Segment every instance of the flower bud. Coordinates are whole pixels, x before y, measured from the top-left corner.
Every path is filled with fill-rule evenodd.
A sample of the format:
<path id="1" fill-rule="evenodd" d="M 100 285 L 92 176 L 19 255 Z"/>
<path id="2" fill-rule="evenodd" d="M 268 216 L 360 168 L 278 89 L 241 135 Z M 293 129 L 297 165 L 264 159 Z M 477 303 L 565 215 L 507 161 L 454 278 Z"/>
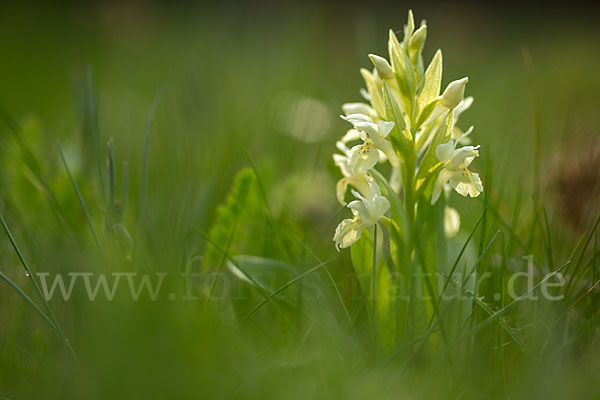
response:
<path id="1" fill-rule="evenodd" d="M 451 238 L 455 236 L 458 232 L 460 228 L 460 216 L 456 209 L 446 206 L 444 210 L 444 230 L 446 238 Z"/>
<path id="2" fill-rule="evenodd" d="M 379 76 L 384 79 L 390 79 L 394 77 L 394 72 L 391 66 L 385 58 L 372 54 L 368 55 L 376 69 Z"/>
<path id="3" fill-rule="evenodd" d="M 409 41 L 413 34 L 415 25 L 414 22 L 414 18 L 412 10 L 408 10 L 408 18 L 407 23 L 404 27 L 404 38 L 403 40 L 405 48 L 405 50 L 408 46 Z"/>
<path id="4" fill-rule="evenodd" d="M 468 81 L 467 77 L 454 81 L 449 84 L 444 91 L 442 95 L 441 104 L 445 107 L 449 109 L 453 109 L 462 101 L 464 94 L 466 84 Z"/>
<path id="5" fill-rule="evenodd" d="M 366 115 L 370 117 L 376 116 L 374 109 L 367 104 L 358 102 L 356 103 L 348 103 L 341 105 L 345 115 L 348 116 L 354 114 L 362 114 Z"/>
<path id="6" fill-rule="evenodd" d="M 420 52 L 424 45 L 427 35 L 427 26 L 423 24 L 420 28 L 415 31 L 409 43 L 409 50 L 411 54 L 415 54 Z"/>

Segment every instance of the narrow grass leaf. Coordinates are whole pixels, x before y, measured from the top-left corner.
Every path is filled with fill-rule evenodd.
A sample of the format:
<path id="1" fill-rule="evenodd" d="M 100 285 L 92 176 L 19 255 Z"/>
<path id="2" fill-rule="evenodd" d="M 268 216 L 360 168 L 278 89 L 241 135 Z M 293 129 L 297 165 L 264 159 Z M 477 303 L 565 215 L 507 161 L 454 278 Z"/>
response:
<path id="1" fill-rule="evenodd" d="M 60 142 L 58 142 L 58 147 L 60 156 L 64 166 L 72 185 L 75 192 L 77 196 L 85 217 L 89 228 L 93 236 L 95 242 L 99 250 L 102 252 L 102 247 L 100 243 L 99 239 L 92 222 L 91 218 L 84 201 L 80 191 L 73 177 L 63 152 Z"/>
<path id="2" fill-rule="evenodd" d="M 138 232 L 141 233 L 143 226 L 143 221 L 145 200 L 147 180 L 147 171 L 149 147 L 149 143 L 151 130 L 160 98 L 162 91 L 160 87 L 154 99 L 153 103 L 146 125 L 146 131 L 145 136 L 143 157 L 141 182 L 140 199 L 139 211 Z"/>
<path id="3" fill-rule="evenodd" d="M 274 297 L 289 287 L 293 285 L 305 277 L 329 264 L 339 258 L 339 255 L 319 264 L 298 276 L 276 290 L 253 308 L 240 322 L 240 326 L 253 315 L 257 311 L 265 304 Z"/>

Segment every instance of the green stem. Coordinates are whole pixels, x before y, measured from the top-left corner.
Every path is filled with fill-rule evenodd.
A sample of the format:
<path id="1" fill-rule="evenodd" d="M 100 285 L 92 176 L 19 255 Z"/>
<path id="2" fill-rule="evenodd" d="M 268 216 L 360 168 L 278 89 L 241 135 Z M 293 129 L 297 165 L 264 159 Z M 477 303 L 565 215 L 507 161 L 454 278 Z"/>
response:
<path id="1" fill-rule="evenodd" d="M 373 248 L 373 254 L 372 277 L 372 306 L 371 304 L 372 312 L 372 317 L 373 329 L 375 333 L 376 319 L 376 298 L 375 300 L 376 292 L 376 282 L 377 272 L 376 268 L 377 264 L 377 224 L 374 225 Z"/>
<path id="2" fill-rule="evenodd" d="M 416 161 L 407 159 L 405 164 L 404 185 L 404 204 L 407 218 L 408 228 L 408 236 L 407 249 L 415 249 L 415 244 L 414 227 L 416 222 L 414 192 L 415 169 Z M 413 338 L 414 332 L 415 310 L 416 291 L 415 278 L 415 253 L 408 255 L 409 268 L 408 271 L 408 299 L 407 322 L 407 335 L 409 343 Z"/>

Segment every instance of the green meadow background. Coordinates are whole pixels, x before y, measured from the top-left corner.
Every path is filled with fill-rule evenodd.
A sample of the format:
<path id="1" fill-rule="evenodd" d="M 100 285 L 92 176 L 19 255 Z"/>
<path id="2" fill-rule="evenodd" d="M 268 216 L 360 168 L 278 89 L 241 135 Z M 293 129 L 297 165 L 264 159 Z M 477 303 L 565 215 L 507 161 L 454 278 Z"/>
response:
<path id="1" fill-rule="evenodd" d="M 521 237 L 525 245 L 509 252 L 516 261 L 528 253 L 563 264 L 582 234 L 561 217 L 553 178 L 562 161 L 576 157 L 600 136 L 600 32 L 591 10 L 577 4 L 562 8 L 517 6 L 496 9 L 475 3 L 409 4 L 340 3 L 177 5 L 141 1 L 60 5 L 0 4 L 0 211 L 33 272 L 63 273 L 164 272 L 169 274 L 156 302 L 142 295 L 138 302 L 121 290 L 113 301 L 89 301 L 80 286 L 68 302 L 58 296 L 49 302 L 78 356 L 78 362 L 37 313 L 6 282 L 0 282 L 0 399 L 43 398 L 560 398 L 595 398 L 600 394 L 596 306 L 591 302 L 586 344 L 560 347 L 551 357 L 507 355 L 508 362 L 489 361 L 493 343 L 468 356 L 456 353 L 455 365 L 432 362 L 398 363 L 372 356 L 364 344 L 366 332 L 350 333 L 343 327 L 344 315 L 326 275 L 319 271 L 283 293 L 293 305 L 281 315 L 268 303 L 240 328 L 232 315 L 245 315 L 262 298 L 248 289 L 241 301 L 186 301 L 182 273 L 203 270 L 199 257 L 222 258 L 205 238 L 207 234 L 235 255 L 251 255 L 295 266 L 281 276 L 269 277 L 268 261 L 254 267 L 275 287 L 337 254 L 332 243 L 333 230 L 344 214 L 334 196 L 338 173 L 331 159 L 336 141 L 349 126 L 339 118 L 342 103 L 360 100 L 360 67 L 371 68 L 367 53 L 386 55 L 388 29 L 401 30 L 409 8 L 429 25 L 425 62 L 441 47 L 444 57 L 444 84 L 468 75 L 467 92 L 476 102 L 461 118 L 460 127 L 476 126 L 472 136 L 482 153 L 474 164 L 511 233 Z M 41 305 L 8 239 L 0 239 L 0 270 Z M 454 197 L 450 203 L 460 211 L 463 225 L 456 242 L 460 246 L 484 209 L 482 201 Z M 60 156 L 59 141 L 106 254 L 98 250 Z M 344 295 L 352 292 L 347 276 L 353 268 L 348 251 L 329 266 Z M 251 190 L 240 202 L 226 202 L 237 172 L 250 166 Z M 110 140 L 114 162 L 118 204 L 105 202 L 107 144 Z M 534 220 L 533 202 L 544 205 L 549 222 L 547 237 L 519 222 Z M 232 224 L 217 208 L 225 203 L 236 217 L 234 238 L 227 244 Z M 144 144 L 148 132 L 146 184 L 142 191 Z M 346 304 L 362 318 L 359 300 L 349 296 Z M 501 225 L 498 218 L 487 224 L 488 239 Z M 531 334 L 543 342 L 543 327 Z M 122 182 L 126 162 L 128 184 Z M 156 111 L 147 130 L 154 102 Z"/>

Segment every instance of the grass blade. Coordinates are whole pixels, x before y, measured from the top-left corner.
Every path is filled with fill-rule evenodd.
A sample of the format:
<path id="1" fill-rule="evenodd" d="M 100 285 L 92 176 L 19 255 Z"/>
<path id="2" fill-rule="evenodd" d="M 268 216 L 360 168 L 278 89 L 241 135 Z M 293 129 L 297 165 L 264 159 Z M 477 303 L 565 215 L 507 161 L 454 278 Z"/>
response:
<path id="1" fill-rule="evenodd" d="M 60 210 L 59 202 L 50 186 L 44 177 L 40 166 L 33 152 L 22 139 L 22 129 L 16 120 L 4 108 L 0 106 L 0 117 L 9 128 L 23 155 L 25 164 L 30 172 L 26 172 L 27 178 L 42 194 L 49 204 L 52 210 L 63 228 L 67 229 L 67 224 Z"/>
<path id="2" fill-rule="evenodd" d="M 84 201 L 80 191 L 73 177 L 63 152 L 60 142 L 58 142 L 58 147 L 61 159 L 72 185 L 84 213 L 87 223 L 92 234 L 98 248 L 102 253 L 102 247 L 92 222 L 91 218 Z"/>
<path id="3" fill-rule="evenodd" d="M 278 239 L 288 256 L 291 262 L 294 258 L 293 254 L 288 244 L 285 240 L 283 235 L 280 235 L 277 231 L 273 216 L 272 215 L 266 192 L 256 166 L 248 150 L 246 148 L 246 154 L 247 158 L 256 177 L 258 187 L 261 194 L 262 199 L 264 203 L 266 210 L 267 221 L 273 233 Z"/>
<path id="4" fill-rule="evenodd" d="M 352 318 L 340 292 L 337 284 L 331 273 L 326 266 L 324 269 L 329 279 L 330 280 L 338 298 L 346 316 L 348 321 L 349 327 L 353 326 L 353 318 Z M 302 241 L 298 238 L 292 235 L 289 235 L 294 239 L 319 263 L 322 263 L 322 260 Z"/>
<path id="5" fill-rule="evenodd" d="M 535 70 L 531 54 L 529 50 L 526 46 L 522 46 L 522 55 L 529 77 L 531 93 L 533 98 L 534 116 L 535 117 L 534 124 L 535 129 L 534 132 L 534 141 L 535 145 L 534 150 L 534 196 L 538 196 L 540 188 L 540 181 L 541 149 L 541 105 Z"/>
<path id="6" fill-rule="evenodd" d="M 77 359 L 77 356 L 69 341 L 66 337 L 46 298 L 42 293 L 41 289 L 30 268 L 16 242 L 13 236 L 2 215 L 0 213 L 0 222 L 16 253 L 28 276 L 32 282 L 36 291 L 37 292 L 45 307 L 47 312 L 65 344 Z"/>
<path id="7" fill-rule="evenodd" d="M 580 281 L 577 277 L 577 273 L 589 246 L 600 223 L 600 216 L 596 218 L 596 219 L 591 230 L 589 231 L 588 236 L 582 248 L 576 264 L 571 274 L 571 278 L 568 282 L 565 291 L 565 296 L 567 296 L 575 286 L 575 281 Z"/>
<path id="8" fill-rule="evenodd" d="M 240 321 L 240 326 L 254 314 L 254 313 L 275 296 L 302 279 L 307 276 L 321 268 L 338 259 L 340 256 L 336 256 L 322 263 L 321 263 L 305 272 L 288 282 L 276 290 L 266 298 L 258 304 Z"/>
<path id="9" fill-rule="evenodd" d="M 59 333 L 57 328 L 53 322 L 50 319 L 31 298 L 15 283 L 7 276 L 4 273 L 0 272 L 0 279 L 4 280 L 7 284 L 13 288 L 27 303 L 31 305 L 34 309 L 51 327 L 57 334 Z"/>
<path id="10" fill-rule="evenodd" d="M 129 175 L 128 164 L 125 160 L 123 163 L 122 187 L 121 197 L 120 212 L 119 218 L 123 221 L 126 211 L 127 204 L 129 193 Z"/>
<path id="11" fill-rule="evenodd" d="M 161 87 L 156 94 L 147 122 L 146 128 L 144 147 L 142 170 L 139 211 L 138 232 L 141 233 L 143 226 L 143 215 L 144 210 L 146 189 L 147 181 L 147 169 L 149 146 L 149 141 L 150 137 L 151 129 L 155 116 L 156 111 L 162 91 Z"/>
<path id="12" fill-rule="evenodd" d="M 110 139 L 107 144 L 108 160 L 107 169 L 108 167 L 108 201 L 107 208 L 113 220 L 114 220 L 116 216 L 115 207 L 115 197 L 116 175 L 116 171 L 114 155 L 113 148 L 113 139 Z"/>
<path id="13" fill-rule="evenodd" d="M 532 288 L 526 293 L 520 296 L 512 302 L 503 308 L 494 313 L 480 324 L 474 328 L 474 332 L 480 331 L 492 322 L 499 319 L 519 304 L 525 300 L 542 285 L 552 277 L 565 268 L 572 262 L 569 260 L 560 267 L 551 273 L 546 275 L 539 283 Z"/>
<path id="14" fill-rule="evenodd" d="M 483 211 L 464 243 L 461 249 L 458 254 L 445 282 L 441 292 L 438 299 L 438 307 L 445 292 L 457 267 L 459 262 L 475 232 L 478 227 L 482 221 L 490 205 L 490 203 Z M 434 319 L 434 315 L 433 314 L 429 322 L 430 327 Z"/>

